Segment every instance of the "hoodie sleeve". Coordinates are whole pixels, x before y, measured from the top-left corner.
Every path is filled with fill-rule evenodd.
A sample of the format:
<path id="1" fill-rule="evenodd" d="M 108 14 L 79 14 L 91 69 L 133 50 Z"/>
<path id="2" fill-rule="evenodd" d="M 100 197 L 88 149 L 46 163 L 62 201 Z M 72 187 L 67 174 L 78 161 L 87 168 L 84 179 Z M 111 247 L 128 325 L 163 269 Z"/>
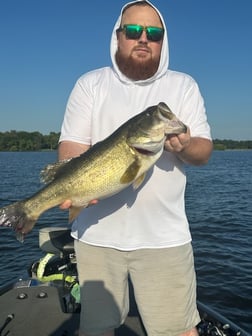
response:
<path id="1" fill-rule="evenodd" d="M 59 142 L 66 141 L 71 141 L 90 145 L 91 141 L 91 120 L 92 102 L 93 100 L 91 92 L 88 88 L 85 74 L 77 81 L 69 97 L 67 104 L 64 118 L 62 126 L 61 131 Z"/>
<path id="2" fill-rule="evenodd" d="M 211 136 L 210 127 L 208 123 L 207 118 L 204 100 L 200 92 L 198 85 L 192 77 L 187 76 L 188 81 L 186 89 L 184 92 L 184 96 L 182 106 L 181 118 L 190 128 L 192 138 L 193 137 L 199 137 L 209 139 L 211 140 Z"/>

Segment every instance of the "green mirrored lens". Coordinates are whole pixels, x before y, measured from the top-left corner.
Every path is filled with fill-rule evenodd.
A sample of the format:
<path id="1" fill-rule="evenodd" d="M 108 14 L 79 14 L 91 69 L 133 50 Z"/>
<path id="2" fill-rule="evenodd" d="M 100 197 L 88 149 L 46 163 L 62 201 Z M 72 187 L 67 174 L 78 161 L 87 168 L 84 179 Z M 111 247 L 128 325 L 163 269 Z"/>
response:
<path id="1" fill-rule="evenodd" d="M 164 29 L 157 27 L 146 27 L 147 37 L 149 40 L 154 41 L 160 41 L 163 37 L 164 33 Z"/>
<path id="2" fill-rule="evenodd" d="M 143 31 L 143 27 L 139 25 L 126 25 L 124 27 L 125 29 L 125 33 L 127 38 L 130 39 L 136 39 L 140 38 L 141 35 Z"/>
<path id="3" fill-rule="evenodd" d="M 158 42 L 158 41 L 162 40 L 164 33 L 164 29 L 159 27 L 154 27 L 148 26 L 150 27 L 144 27 L 140 25 L 139 25 L 128 24 L 124 25 L 122 29 L 125 33 L 127 39 L 139 39 L 142 34 L 143 30 L 145 30 L 147 35 L 147 39 L 150 41 L 154 41 Z"/>

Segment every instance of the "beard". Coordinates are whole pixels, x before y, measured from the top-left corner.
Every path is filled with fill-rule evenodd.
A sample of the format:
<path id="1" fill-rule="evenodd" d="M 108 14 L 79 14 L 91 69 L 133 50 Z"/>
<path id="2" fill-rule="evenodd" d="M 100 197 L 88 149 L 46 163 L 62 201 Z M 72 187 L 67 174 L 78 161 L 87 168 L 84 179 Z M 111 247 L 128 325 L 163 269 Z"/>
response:
<path id="1" fill-rule="evenodd" d="M 139 80 L 145 80 L 151 77 L 157 72 L 159 65 L 160 58 L 159 58 L 155 60 L 151 58 L 145 59 L 146 58 L 141 58 L 135 59 L 132 55 L 128 56 L 123 55 L 120 51 L 120 49 L 118 49 L 116 53 L 115 57 L 118 67 L 123 74 L 127 77 L 132 80 L 138 81 Z"/>

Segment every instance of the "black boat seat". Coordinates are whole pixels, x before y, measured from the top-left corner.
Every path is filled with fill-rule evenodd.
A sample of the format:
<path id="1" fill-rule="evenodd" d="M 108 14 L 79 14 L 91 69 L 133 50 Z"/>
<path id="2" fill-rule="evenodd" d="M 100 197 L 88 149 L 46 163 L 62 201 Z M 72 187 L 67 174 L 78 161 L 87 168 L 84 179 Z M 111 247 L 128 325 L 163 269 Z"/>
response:
<path id="1" fill-rule="evenodd" d="M 45 252 L 54 254 L 58 254 L 62 253 L 65 254 L 74 253 L 74 238 L 72 238 L 70 233 L 72 229 L 65 227 L 46 227 L 39 230 L 39 245 L 41 249 Z"/>

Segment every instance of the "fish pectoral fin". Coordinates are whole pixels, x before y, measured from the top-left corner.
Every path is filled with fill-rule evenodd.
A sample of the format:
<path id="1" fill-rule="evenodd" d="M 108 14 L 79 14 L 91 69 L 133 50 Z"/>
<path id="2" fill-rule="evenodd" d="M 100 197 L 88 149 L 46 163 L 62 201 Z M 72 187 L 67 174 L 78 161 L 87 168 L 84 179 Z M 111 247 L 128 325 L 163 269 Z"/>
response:
<path id="1" fill-rule="evenodd" d="M 70 207 L 69 212 L 69 223 L 72 223 L 75 218 L 79 215 L 82 210 L 88 206 L 88 204 L 80 207 L 73 207 L 75 206 Z"/>
<path id="2" fill-rule="evenodd" d="M 137 160 L 135 160 L 126 170 L 120 179 L 120 182 L 123 184 L 127 184 L 133 182 L 137 175 L 141 166 L 139 161 Z"/>
<path id="3" fill-rule="evenodd" d="M 141 175 L 134 181 L 133 186 L 134 190 L 135 190 L 140 187 L 140 186 L 143 182 L 145 178 L 146 174 L 147 173 L 144 173 Z"/>

